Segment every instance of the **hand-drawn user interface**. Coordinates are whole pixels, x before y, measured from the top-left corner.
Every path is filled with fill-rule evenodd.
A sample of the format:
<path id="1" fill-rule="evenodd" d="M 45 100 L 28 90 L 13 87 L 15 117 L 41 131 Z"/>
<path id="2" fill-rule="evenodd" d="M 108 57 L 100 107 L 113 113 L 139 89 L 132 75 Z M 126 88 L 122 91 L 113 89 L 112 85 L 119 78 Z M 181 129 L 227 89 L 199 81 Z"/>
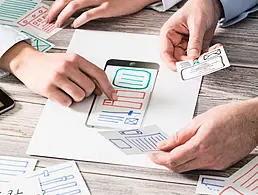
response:
<path id="1" fill-rule="evenodd" d="M 140 127 L 149 102 L 154 86 L 158 70 L 154 69 L 142 68 L 130 67 L 112 66 L 108 65 L 105 70 L 116 91 L 118 97 L 117 101 L 110 100 L 104 95 L 96 97 L 95 101 L 90 114 L 86 123 L 87 126 L 98 127 L 104 127 L 120 129 L 125 129 L 138 128 Z"/>
<path id="2" fill-rule="evenodd" d="M 111 143 L 127 155 L 142 154 L 157 151 L 157 144 L 161 141 L 167 140 L 168 135 L 164 132 L 157 126 L 155 125 L 151 125 L 153 126 L 148 126 L 138 129 L 125 130 L 113 131 L 106 131 L 98 132 L 104 137 Z"/>

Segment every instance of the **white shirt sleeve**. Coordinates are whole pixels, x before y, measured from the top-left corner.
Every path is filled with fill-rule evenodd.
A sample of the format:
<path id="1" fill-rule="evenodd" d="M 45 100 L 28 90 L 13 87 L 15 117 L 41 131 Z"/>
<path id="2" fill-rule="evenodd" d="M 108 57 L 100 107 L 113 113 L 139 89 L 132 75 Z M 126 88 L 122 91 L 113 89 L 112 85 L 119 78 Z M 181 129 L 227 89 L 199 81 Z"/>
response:
<path id="1" fill-rule="evenodd" d="M 0 58 L 13 46 L 17 43 L 22 41 L 26 41 L 26 42 L 30 43 L 29 38 L 24 34 L 10 27 L 6 26 L 0 26 Z"/>
<path id="2" fill-rule="evenodd" d="M 162 0 L 162 2 L 155 3 L 149 6 L 153 9 L 160 12 L 164 12 L 168 10 L 169 9 L 174 6 L 181 1 L 183 0 Z"/>

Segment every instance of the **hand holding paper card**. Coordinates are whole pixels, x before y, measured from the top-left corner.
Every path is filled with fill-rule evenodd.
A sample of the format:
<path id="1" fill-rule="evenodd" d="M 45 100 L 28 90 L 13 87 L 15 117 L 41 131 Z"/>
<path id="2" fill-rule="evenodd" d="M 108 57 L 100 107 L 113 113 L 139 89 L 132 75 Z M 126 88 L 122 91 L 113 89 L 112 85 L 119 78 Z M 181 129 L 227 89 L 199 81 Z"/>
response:
<path id="1" fill-rule="evenodd" d="M 125 130 L 119 131 L 114 131 L 98 132 L 103 136 L 107 139 L 107 140 L 118 148 L 123 152 L 128 155 L 137 154 L 144 154 L 152 152 L 157 151 L 157 143 L 159 142 L 167 139 L 167 134 L 162 131 L 158 126 L 154 125 L 150 126 L 144 127 L 140 129 Z"/>
<path id="2" fill-rule="evenodd" d="M 47 14 L 48 11 L 50 7 L 48 5 L 41 3 L 40 5 L 31 10 L 25 15 L 22 16 L 16 23 L 16 25 L 22 28 L 23 30 L 28 32 L 34 35 L 36 35 L 45 39 L 47 39 L 55 34 L 61 30 L 63 28 L 57 28 L 54 23 L 52 23 L 50 24 L 45 22 L 45 21 Z M 66 24 L 64 26 L 68 25 L 71 21 L 72 20 L 68 20 Z"/>
<path id="3" fill-rule="evenodd" d="M 198 59 L 179 62 L 176 63 L 177 69 L 181 80 L 183 81 L 198 77 L 199 77 L 210 74 L 230 66 L 230 64 L 224 49 L 223 46 L 221 46 L 212 51 L 210 51 L 200 56 Z"/>

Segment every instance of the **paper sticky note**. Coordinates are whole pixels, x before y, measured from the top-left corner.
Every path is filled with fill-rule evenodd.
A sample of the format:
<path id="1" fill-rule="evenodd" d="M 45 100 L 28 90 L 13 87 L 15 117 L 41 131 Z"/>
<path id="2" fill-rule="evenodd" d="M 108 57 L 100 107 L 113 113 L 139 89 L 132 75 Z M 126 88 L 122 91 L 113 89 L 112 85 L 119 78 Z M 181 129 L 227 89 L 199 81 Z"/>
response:
<path id="1" fill-rule="evenodd" d="M 104 137 L 112 144 L 123 152 L 128 155 L 137 154 L 144 154 L 157 151 L 157 143 L 161 141 L 168 139 L 168 135 L 164 132 L 157 126 L 155 125 L 151 125 L 153 126 L 148 126 L 138 129 L 125 130 L 117 131 L 108 131 L 98 132 Z"/>
<path id="2" fill-rule="evenodd" d="M 28 179 L 35 178 L 39 179 L 41 188 L 42 190 L 42 194 L 53 195 L 61 194 L 66 195 L 66 194 L 73 195 L 77 194 L 90 195 L 90 192 L 85 183 L 79 171 L 75 162 L 68 162 L 63 164 L 62 164 L 51 167 L 45 169 L 34 171 L 34 172 L 27 175 L 26 176 Z"/>
<path id="3" fill-rule="evenodd" d="M 32 172 L 36 166 L 37 160 L 33 159 L 21 158 L 14 157 L 0 156 L 0 186 L 1 186 L 12 181 L 18 177 L 24 175 L 29 172 Z"/>
<path id="4" fill-rule="evenodd" d="M 50 7 L 48 5 L 41 3 L 41 4 L 30 11 L 25 15 L 19 18 L 19 20 L 17 20 L 16 25 L 17 25 L 23 29 L 25 31 L 38 36 L 44 39 L 47 39 L 55 34 L 61 30 L 63 28 L 56 28 L 55 24 L 53 23 L 50 24 L 45 22 L 45 20 L 47 16 L 48 11 Z M 71 21 L 72 20 L 68 20 L 65 24 L 64 26 L 68 25 Z"/>
<path id="5" fill-rule="evenodd" d="M 14 182 L 9 183 L 1 187 L 0 192 L 1 195 L 42 195 L 42 192 L 40 184 L 38 179 L 37 178 L 33 178 L 31 179 L 24 179 L 18 180 Z"/>
<path id="6" fill-rule="evenodd" d="M 158 70 L 142 68 L 121 68 L 121 66 L 107 66 L 105 72 L 106 72 L 116 91 L 118 99 L 115 101 L 109 100 L 105 95 L 97 96 L 94 102 L 90 113 L 87 119 L 86 124 L 87 126 L 98 127 L 105 127 L 117 129 L 126 129 L 139 128 L 142 122 L 149 103 L 154 86 Z"/>
<path id="7" fill-rule="evenodd" d="M 220 191 L 224 188 L 225 184 L 225 182 L 227 178 L 222 177 L 218 177 L 205 175 L 200 175 L 199 178 L 196 190 L 197 195 L 198 194 L 211 194 L 211 195 L 216 193 Z"/>
<path id="8" fill-rule="evenodd" d="M 224 49 L 223 46 L 220 47 L 212 51 L 206 53 L 200 56 L 198 59 L 178 62 L 176 63 L 177 69 L 179 75 L 181 80 L 184 81 L 198 77 L 204 76 L 229 67 L 230 65 L 228 58 Z"/>

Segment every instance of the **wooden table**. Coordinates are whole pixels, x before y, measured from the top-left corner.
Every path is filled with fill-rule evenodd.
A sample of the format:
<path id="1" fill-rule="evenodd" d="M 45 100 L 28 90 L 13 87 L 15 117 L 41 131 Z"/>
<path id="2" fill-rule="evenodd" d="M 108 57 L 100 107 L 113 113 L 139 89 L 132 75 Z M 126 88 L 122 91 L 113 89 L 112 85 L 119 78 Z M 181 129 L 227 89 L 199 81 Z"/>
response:
<path id="1" fill-rule="evenodd" d="M 196 108 L 195 115 L 202 113 L 215 106 L 256 97 L 258 94 L 258 68 L 257 64 L 258 48 L 258 14 L 253 14 L 244 21 L 227 29 L 218 29 L 215 37 L 214 42 L 220 42 L 224 44 L 232 65 L 230 68 L 218 72 L 204 77 Z M 226 171 L 194 171 L 183 174 L 177 174 L 164 170 L 123 166 L 89 162 L 78 162 L 79 167 L 93 195 L 108 194 L 114 195 L 129 194 L 149 195 L 186 194 L 194 194 L 199 174 L 204 174 L 228 177 L 255 156 L 250 154 L 249 156 Z M 18 80 L 14 76 L 10 76 L 0 81 L 0 88 L 4 89 L 17 103 L 14 109 L 0 116 L 0 154 L 22 157 L 28 157 L 25 153 L 35 128 L 45 104 L 46 99 L 38 95 L 31 92 Z M 122 17 L 114 19 L 103 19 L 95 21 L 83 26 L 84 29 L 127 32 L 132 33 L 138 33 L 159 35 L 160 26 L 175 12 L 175 8 L 165 13 L 159 13 L 147 8 L 140 12 L 131 16 Z M 74 29 L 66 28 L 54 36 L 49 40 L 57 46 L 50 52 L 65 52 L 74 31 Z M 64 160 L 49 158 L 38 158 L 39 160 L 37 167 L 45 167 L 57 164 L 66 161 Z"/>

